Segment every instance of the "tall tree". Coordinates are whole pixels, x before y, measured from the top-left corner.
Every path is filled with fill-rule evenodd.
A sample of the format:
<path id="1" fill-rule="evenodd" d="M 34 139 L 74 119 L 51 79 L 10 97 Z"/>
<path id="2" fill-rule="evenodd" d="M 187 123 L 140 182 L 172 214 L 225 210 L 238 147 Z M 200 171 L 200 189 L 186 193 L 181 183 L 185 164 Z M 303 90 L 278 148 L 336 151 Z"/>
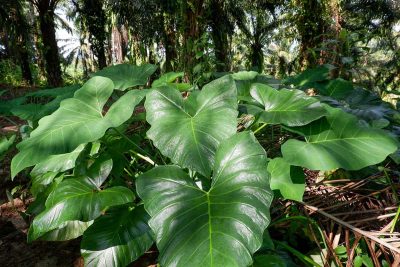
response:
<path id="1" fill-rule="evenodd" d="M 207 9 L 207 21 L 211 28 L 211 36 L 213 41 L 215 53 L 216 61 L 217 61 L 216 70 L 220 72 L 229 71 L 230 69 L 230 65 L 229 36 L 233 35 L 234 31 L 234 24 L 233 20 L 229 14 L 227 6 L 227 1 L 221 0 L 210 0 Z"/>
<path id="2" fill-rule="evenodd" d="M 82 4 L 81 14 L 84 20 L 90 34 L 89 42 L 90 40 L 92 50 L 97 58 L 99 70 L 107 66 L 106 53 L 105 47 L 107 38 L 106 27 L 107 19 L 106 14 L 103 7 L 103 0 L 83 0 L 83 6 Z"/>
<path id="3" fill-rule="evenodd" d="M 249 2 L 251 1 L 240 1 L 230 0 L 230 12 L 235 19 L 237 25 L 241 31 L 246 37 L 249 43 L 250 48 L 249 59 L 251 67 L 259 72 L 263 72 L 264 60 L 264 55 L 262 50 L 264 46 L 268 41 L 268 38 L 273 30 L 280 24 L 276 14 L 279 7 L 284 2 L 279 0 L 260 0 Z"/>
<path id="4" fill-rule="evenodd" d="M 33 80 L 32 73 L 30 68 L 29 41 L 29 36 L 30 26 L 25 18 L 23 7 L 23 3 L 19 0 L 13 1 L 2 1 L 0 7 L 0 19 L 1 31 L 4 31 L 5 42 L 4 44 L 8 51 L 8 53 L 12 53 L 9 56 L 16 58 L 21 68 L 23 79 L 29 83 L 29 84 L 33 84 Z"/>
<path id="5" fill-rule="evenodd" d="M 29 0 L 35 7 L 37 9 L 41 33 L 41 37 L 43 45 L 43 52 L 45 60 L 46 66 L 46 71 L 47 81 L 50 86 L 57 87 L 63 84 L 59 53 L 58 48 L 56 37 L 55 20 L 55 11 L 56 7 L 60 0 Z"/>
<path id="6" fill-rule="evenodd" d="M 163 15 L 162 19 L 163 23 L 163 28 L 162 33 L 163 39 L 163 43 L 165 50 L 165 70 L 168 72 L 174 70 L 174 66 L 178 58 L 178 51 L 177 51 L 179 43 L 178 42 L 178 32 L 177 34 L 178 23 L 180 20 L 179 16 L 177 16 L 179 12 L 179 5 L 178 1 L 160 1 L 160 8 Z"/>
<path id="7" fill-rule="evenodd" d="M 294 0 L 292 3 L 296 9 L 294 17 L 298 32 L 300 36 L 300 41 L 299 62 L 303 68 L 310 67 L 323 63 L 323 55 L 315 52 L 315 49 L 320 47 L 324 39 L 324 35 L 329 27 L 327 16 L 327 1 L 323 0 Z"/>
<path id="8" fill-rule="evenodd" d="M 181 58 L 183 65 L 183 69 L 185 72 L 185 77 L 188 81 L 192 79 L 193 69 L 197 62 L 196 56 L 196 52 L 200 52 L 201 47 L 197 46 L 196 43 L 200 38 L 204 31 L 204 21 L 202 21 L 203 16 L 205 11 L 204 0 L 190 0 L 186 1 L 181 1 L 181 11 L 182 21 L 181 25 L 182 43 L 182 49 L 181 47 L 182 54 Z"/>

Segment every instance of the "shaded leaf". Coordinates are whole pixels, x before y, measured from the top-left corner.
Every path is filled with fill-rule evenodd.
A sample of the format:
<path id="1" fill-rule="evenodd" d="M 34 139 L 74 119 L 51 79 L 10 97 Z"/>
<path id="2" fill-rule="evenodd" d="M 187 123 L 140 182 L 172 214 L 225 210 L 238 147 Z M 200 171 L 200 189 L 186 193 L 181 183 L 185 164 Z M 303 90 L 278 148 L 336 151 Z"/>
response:
<path id="1" fill-rule="evenodd" d="M 330 108 L 326 107 L 329 113 L 325 120 L 320 120 L 307 126 L 303 126 L 301 130 L 306 136 L 306 142 L 292 139 L 283 144 L 282 149 L 283 158 L 290 164 L 305 167 L 314 170 L 330 170 L 340 168 L 351 170 L 357 170 L 375 164 L 382 162 L 385 158 L 396 150 L 398 145 L 396 141 L 382 130 L 359 126 L 357 118 L 339 109 Z"/>
<path id="2" fill-rule="evenodd" d="M 303 92 L 299 90 L 291 90 L 283 89 L 279 91 L 266 85 L 260 84 L 254 84 L 251 88 L 251 96 L 262 106 L 247 105 L 249 113 L 255 115 L 260 114 L 259 121 L 271 124 L 283 124 L 289 126 L 299 126 L 307 124 L 327 114 L 326 112 L 317 99 L 308 96 Z"/>
<path id="3" fill-rule="evenodd" d="M 303 196 L 305 189 L 305 176 L 303 171 L 301 167 L 293 166 L 289 165 L 283 158 L 275 158 L 268 163 L 268 172 L 270 173 L 271 181 L 271 190 L 277 190 L 285 199 L 289 199 L 298 201 L 302 201 Z"/>
<path id="4" fill-rule="evenodd" d="M 45 203 L 46 209 L 37 216 L 33 221 L 29 230 L 28 239 L 30 241 L 34 240 L 46 233 L 60 227 L 66 222 L 78 220 L 84 222 L 88 222 L 96 218 L 108 207 L 132 202 L 134 198 L 132 191 L 125 187 L 114 187 L 101 190 L 96 185 L 93 180 L 87 177 L 76 177 L 64 180 L 59 184 L 55 190 L 51 192 Z"/>
<path id="5" fill-rule="evenodd" d="M 332 97 L 336 99 L 345 99 L 354 89 L 352 83 L 348 81 L 338 78 L 339 79 L 330 80 L 326 85 L 318 87 L 319 91 L 319 93 L 323 95 Z"/>
<path id="6" fill-rule="evenodd" d="M 134 208 L 125 205 L 110 208 L 104 215 L 95 220 L 94 224 L 88 228 L 84 235 L 81 243 L 82 255 L 85 260 L 85 266 L 126 266 L 131 262 L 135 260 L 150 248 L 153 243 L 152 233 L 147 223 L 149 216 L 144 209 L 142 205 Z"/>
<path id="7" fill-rule="evenodd" d="M 67 170 L 71 169 L 75 166 L 75 162 L 80 154 L 84 149 L 85 148 L 85 144 L 81 144 L 73 151 L 69 153 L 56 155 L 51 156 L 46 160 L 37 164 L 31 171 L 31 175 L 34 176 L 40 175 L 49 172 L 63 172 Z"/>
<path id="8" fill-rule="evenodd" d="M 115 89 L 123 91 L 134 86 L 143 85 L 147 83 L 148 79 L 156 70 L 157 66 L 149 64 L 145 64 L 140 66 L 136 66 L 131 64 L 120 64 L 104 68 L 101 70 L 96 72 L 93 76 L 99 76 L 106 77 L 112 80 L 114 84 Z"/>

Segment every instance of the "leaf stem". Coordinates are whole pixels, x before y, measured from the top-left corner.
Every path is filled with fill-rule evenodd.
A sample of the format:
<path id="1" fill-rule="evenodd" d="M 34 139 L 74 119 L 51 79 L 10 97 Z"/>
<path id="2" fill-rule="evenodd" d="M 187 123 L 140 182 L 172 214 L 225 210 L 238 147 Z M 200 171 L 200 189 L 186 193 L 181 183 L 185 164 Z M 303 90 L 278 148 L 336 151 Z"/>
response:
<path id="1" fill-rule="evenodd" d="M 147 155 L 145 156 L 133 150 L 130 150 L 131 152 L 140 158 L 146 161 L 154 166 L 156 165 L 154 161 L 149 157 L 150 155 L 144 150 L 129 138 L 123 133 L 116 128 L 113 129 L 119 134 L 126 140 L 131 144 L 137 148 L 139 150 L 145 154 Z"/>
<path id="2" fill-rule="evenodd" d="M 4 119 L 11 123 L 15 126 L 18 126 L 18 124 L 11 119 L 6 116 L 3 116 Z"/>
<path id="3" fill-rule="evenodd" d="M 145 156 L 133 150 L 130 150 L 131 154 L 132 153 L 138 157 L 144 160 L 154 166 L 158 165 L 151 159 L 147 156 Z"/>
<path id="4" fill-rule="evenodd" d="M 289 251 L 290 252 L 295 256 L 301 260 L 303 262 L 310 266 L 317 267 L 323 267 L 317 263 L 307 256 L 303 254 L 297 250 L 288 245 L 283 242 L 275 240 L 273 240 L 273 242 Z"/>
<path id="5" fill-rule="evenodd" d="M 255 134 L 264 128 L 268 125 L 267 123 L 263 123 L 262 125 L 253 132 Z"/>
<path id="6" fill-rule="evenodd" d="M 396 214 L 392 222 L 391 228 L 390 229 L 390 233 L 393 233 L 397 223 L 398 217 L 399 219 L 400 212 L 400 208 L 399 197 L 398 197 L 396 189 L 392 181 L 387 172 L 387 169 L 384 167 L 382 167 L 383 172 L 385 176 L 387 183 L 389 183 L 390 184 L 393 195 L 393 196 L 398 204 L 399 204 L 399 206 L 397 210 Z"/>
<path id="7" fill-rule="evenodd" d="M 390 233 L 393 233 L 399 218 L 400 212 L 400 204 L 399 204 L 396 214 L 393 220 L 393 224 L 391 226 Z"/>
<path id="8" fill-rule="evenodd" d="M 389 183 L 390 184 L 393 195 L 393 196 L 398 204 L 399 201 L 399 197 L 398 197 L 396 189 L 393 183 L 392 182 L 392 181 L 387 172 L 386 168 L 383 167 L 382 169 L 385 175 L 387 183 Z"/>

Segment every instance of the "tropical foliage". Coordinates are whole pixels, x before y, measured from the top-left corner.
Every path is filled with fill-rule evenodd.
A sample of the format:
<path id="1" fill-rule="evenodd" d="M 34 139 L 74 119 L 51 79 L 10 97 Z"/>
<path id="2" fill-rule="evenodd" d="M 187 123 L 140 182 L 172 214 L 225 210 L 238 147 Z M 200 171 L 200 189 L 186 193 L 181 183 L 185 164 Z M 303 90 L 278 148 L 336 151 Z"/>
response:
<path id="1" fill-rule="evenodd" d="M 155 243 L 160 252 L 159 259 L 161 266 L 247 266 L 253 263 L 252 255 L 270 239 L 264 234 L 271 220 L 269 210 L 274 196 L 301 201 L 305 188 L 305 180 L 302 168 L 325 171 L 338 169 L 357 170 L 380 163 L 398 150 L 399 143 L 390 131 L 391 124 L 379 127 L 356 116 L 349 109 L 327 104 L 326 96 L 309 96 L 302 90 L 305 81 L 311 81 L 321 70 L 312 70 L 287 80 L 291 85 L 277 84 L 277 80 L 250 72 L 228 74 L 207 84 L 200 90 L 182 91 L 176 83 L 162 82 L 178 75 L 172 73 L 162 77 L 147 89 L 145 84 L 157 67 L 150 65 L 137 66 L 124 64 L 108 68 L 98 72 L 71 95 L 59 103 L 59 107 L 49 115 L 40 118 L 28 137 L 17 144 L 18 151 L 11 163 L 12 177 L 31 166 L 32 192 L 36 197 L 31 214 L 35 216 L 29 230 L 28 240 L 68 240 L 83 235 L 81 250 L 87 266 L 124 266 L 138 258 Z M 282 144 L 279 153 L 268 155 L 258 140 L 260 129 L 280 125 L 291 137 Z M 322 93 L 328 95 L 331 102 L 353 92 L 352 84 L 338 80 L 318 81 Z M 238 131 L 238 122 L 244 115 L 251 118 L 247 126 Z M 3 140 L 5 149 L 14 138 Z M 399 114 L 392 108 L 392 115 Z M 138 129 L 132 133 L 131 127 Z"/>

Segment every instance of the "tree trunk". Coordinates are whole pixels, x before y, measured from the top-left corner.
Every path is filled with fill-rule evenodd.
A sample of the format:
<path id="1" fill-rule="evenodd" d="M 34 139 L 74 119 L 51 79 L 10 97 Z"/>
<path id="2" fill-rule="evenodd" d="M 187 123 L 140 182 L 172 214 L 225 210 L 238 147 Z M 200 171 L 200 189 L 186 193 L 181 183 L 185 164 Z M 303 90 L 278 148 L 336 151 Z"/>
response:
<path id="1" fill-rule="evenodd" d="M 330 12 L 333 19 L 335 23 L 334 24 L 332 28 L 333 35 L 337 43 L 334 44 L 332 51 L 333 51 L 332 62 L 334 66 L 337 66 L 331 72 L 331 77 L 334 78 L 338 78 L 340 75 L 342 71 L 341 57 L 340 55 L 342 52 L 342 45 L 343 45 L 342 41 L 346 42 L 346 40 L 341 40 L 340 35 L 342 28 L 341 26 L 342 20 L 340 12 L 340 7 L 339 0 L 332 0 L 330 3 Z"/>
<path id="2" fill-rule="evenodd" d="M 256 35 L 254 38 L 254 43 L 251 44 L 251 54 L 250 56 L 252 67 L 256 71 L 260 73 L 263 71 L 264 57 L 263 53 L 262 48 L 263 47 L 258 37 Z"/>
<path id="3" fill-rule="evenodd" d="M 118 64 L 122 63 L 122 56 L 121 41 L 121 37 L 119 32 L 117 28 L 118 27 L 114 25 L 112 28 L 112 37 L 111 35 L 112 42 L 112 46 L 113 62 L 117 63 Z"/>
<path id="4" fill-rule="evenodd" d="M 196 52 L 199 52 L 199 47 L 196 48 L 196 42 L 200 39 L 202 32 L 202 28 L 198 18 L 202 18 L 204 9 L 203 4 L 204 0 L 192 0 L 188 1 L 182 1 L 183 31 L 183 47 L 182 51 L 183 55 L 181 58 L 183 64 L 183 68 L 185 73 L 185 80 L 189 82 L 192 78 L 194 66 L 199 62 L 196 58 Z"/>
<path id="5" fill-rule="evenodd" d="M 97 58 L 98 68 L 101 69 L 107 66 L 106 51 L 105 47 L 107 38 L 105 27 L 107 19 L 105 12 L 103 9 L 103 0 L 85 0 L 82 11 L 82 16 L 85 21 L 89 31 L 90 35 L 89 41 L 90 41 L 92 49 Z"/>
<path id="6" fill-rule="evenodd" d="M 25 45 L 19 46 L 19 56 L 21 68 L 23 79 L 29 83 L 31 85 L 33 85 L 33 80 L 32 73 L 30 67 L 29 54 L 26 48 L 26 43 L 25 41 Z"/>
<path id="7" fill-rule="evenodd" d="M 168 14 L 164 14 L 164 38 L 165 54 L 166 58 L 165 65 L 165 70 L 166 72 L 170 72 L 174 70 L 173 62 L 177 60 L 176 42 L 175 23 L 175 19 L 173 18 Z"/>
<path id="8" fill-rule="evenodd" d="M 129 46 L 128 48 L 129 42 L 129 38 L 127 28 L 126 29 L 125 25 L 121 25 L 119 29 L 120 34 L 121 38 L 121 46 L 122 58 L 124 61 L 126 57 L 128 52 Z"/>
<path id="9" fill-rule="evenodd" d="M 60 87 L 63 83 L 58 48 L 56 39 L 54 17 L 54 10 L 49 9 L 49 6 L 43 7 L 38 7 L 39 16 L 40 28 L 42 36 L 43 52 L 46 64 L 46 69 L 47 81 L 49 86 L 56 87 Z"/>
<path id="10" fill-rule="evenodd" d="M 300 59 L 299 59 L 302 69 L 315 66 L 319 64 L 323 64 L 323 54 L 322 56 L 315 52 L 315 48 L 317 48 L 322 44 L 323 40 L 323 34 L 325 33 L 327 24 L 324 17 L 325 9 L 324 4 L 320 1 L 314 0 L 298 0 L 297 2 L 301 9 L 301 13 L 298 17 L 297 22 L 297 28 L 299 32 L 301 37 L 300 54 Z"/>
<path id="11" fill-rule="evenodd" d="M 219 0 L 212 0 L 210 6 L 210 12 L 209 16 L 210 24 L 212 30 L 211 34 L 212 40 L 213 38 L 215 56 L 217 61 L 217 66 L 216 68 L 218 72 L 222 72 L 229 71 L 230 67 L 229 56 L 229 50 L 228 37 L 229 27 L 226 20 L 223 16 L 225 16 L 222 6 L 223 2 Z"/>

